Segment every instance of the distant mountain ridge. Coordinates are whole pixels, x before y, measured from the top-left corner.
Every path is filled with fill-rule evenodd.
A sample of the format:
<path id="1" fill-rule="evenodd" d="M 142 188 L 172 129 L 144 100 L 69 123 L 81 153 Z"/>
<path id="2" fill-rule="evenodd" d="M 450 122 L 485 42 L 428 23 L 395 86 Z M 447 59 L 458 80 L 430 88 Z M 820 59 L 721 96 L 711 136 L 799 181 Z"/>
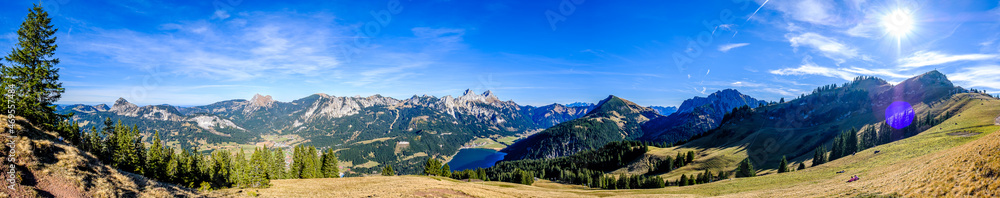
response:
<path id="1" fill-rule="evenodd" d="M 696 97 L 685 100 L 675 113 L 658 119 L 652 120 L 644 125 L 645 135 L 642 140 L 671 143 L 688 139 L 694 136 L 715 128 L 720 124 L 725 114 L 731 112 L 734 108 L 738 108 L 744 106 L 755 107 L 767 104 L 767 102 L 745 95 L 734 89 L 725 89 L 713 93 L 705 97 Z"/>
<path id="2" fill-rule="evenodd" d="M 677 112 L 678 108 L 673 106 L 665 106 L 667 107 L 661 106 L 649 106 L 649 108 L 656 110 L 657 113 L 664 116 L 672 114 L 676 112 Z"/>
<path id="3" fill-rule="evenodd" d="M 551 158 L 570 155 L 579 151 L 597 148 L 609 142 L 634 139 L 642 136 L 641 124 L 651 119 L 661 117 L 655 110 L 638 105 L 630 101 L 612 95 L 597 104 L 595 108 L 580 118 L 559 124 L 516 142 L 501 151 L 507 153 L 503 160 Z"/>
<path id="4" fill-rule="evenodd" d="M 416 96 L 406 99 L 398 99 L 376 95 L 365 97 L 341 97 L 322 94 L 315 94 L 289 102 L 274 101 L 270 96 L 256 94 L 249 100 L 241 99 L 227 100 L 206 105 L 183 108 L 167 105 L 153 105 L 139 106 L 119 98 L 110 108 L 105 105 L 60 105 L 59 113 L 74 112 L 73 120 L 78 122 L 83 128 L 101 127 L 104 119 L 120 120 L 127 125 L 137 124 L 144 132 L 160 131 L 165 141 L 180 144 L 173 146 L 186 148 L 226 143 L 251 144 L 261 143 L 274 146 L 286 146 L 302 144 L 339 149 L 338 157 L 355 165 L 369 163 L 392 164 L 401 168 L 400 172 L 416 173 L 417 169 L 410 165 L 426 161 L 427 156 L 444 159 L 454 154 L 464 144 L 476 138 L 485 138 L 532 133 L 584 115 L 593 107 L 571 107 L 555 104 L 538 107 L 519 105 L 512 101 L 501 101 L 490 90 L 478 95 L 468 89 L 460 96 Z M 369 167 L 354 167 L 357 173 L 366 172 Z M 407 142 L 408 146 L 396 149 L 398 142 Z M 286 140 L 275 141 L 274 137 L 282 137 Z"/>
<path id="5" fill-rule="evenodd" d="M 731 89 L 725 89 L 712 94 L 707 97 L 696 97 L 685 101 L 679 109 L 688 109 L 684 112 L 680 111 L 664 116 L 655 109 L 650 107 L 643 107 L 627 100 L 612 96 L 600 102 L 595 109 L 578 119 L 562 123 L 531 136 L 504 149 L 507 154 L 504 160 L 551 158 L 570 155 L 578 151 L 597 148 L 611 141 L 632 140 L 638 140 L 662 142 L 675 142 L 688 139 L 718 126 L 725 114 L 737 107 L 748 105 L 757 106 L 766 103 Z"/>

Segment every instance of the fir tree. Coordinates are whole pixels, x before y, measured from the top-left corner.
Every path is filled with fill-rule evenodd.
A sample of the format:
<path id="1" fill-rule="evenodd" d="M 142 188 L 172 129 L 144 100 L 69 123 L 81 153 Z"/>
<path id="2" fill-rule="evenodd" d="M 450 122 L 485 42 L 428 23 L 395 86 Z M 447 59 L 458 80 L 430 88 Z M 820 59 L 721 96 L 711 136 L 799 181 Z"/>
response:
<path id="1" fill-rule="evenodd" d="M 270 179 L 284 179 L 288 178 L 287 176 L 286 167 L 285 154 L 283 149 L 279 148 L 275 148 L 273 152 L 271 169 L 270 174 Z"/>
<path id="2" fill-rule="evenodd" d="M 440 171 L 441 171 L 441 173 L 440 175 L 444 177 L 451 177 L 451 170 L 449 165 L 448 164 L 444 164 Z"/>
<path id="3" fill-rule="evenodd" d="M 789 171 L 788 168 L 788 163 L 785 156 L 782 156 L 781 162 L 780 162 L 778 170 L 778 173 L 784 173 Z"/>
<path id="4" fill-rule="evenodd" d="M 686 175 L 684 174 L 682 174 L 682 175 L 678 181 L 678 185 L 681 186 L 687 186 L 688 184 L 688 180 Z"/>
<path id="5" fill-rule="evenodd" d="M 58 101 L 65 90 L 59 80 L 60 76 L 56 67 L 60 60 L 53 57 L 57 48 L 55 33 L 59 31 L 51 24 L 51 19 L 46 11 L 36 3 L 29 11 L 17 32 L 18 37 L 15 46 L 7 56 L 2 58 L 10 63 L 9 65 L 0 64 L 0 85 L 3 93 L 8 93 L 9 89 L 13 89 L 15 94 L 9 99 L 5 97 L 0 97 L 0 108 L 0 112 L 16 111 L 20 115 L 47 129 L 52 129 L 56 123 L 67 116 L 56 114 L 54 102 Z"/>
<path id="6" fill-rule="evenodd" d="M 334 178 L 339 177 L 339 169 L 338 160 L 332 148 L 329 148 L 323 153 L 321 170 L 323 177 L 328 178 Z"/>
<path id="7" fill-rule="evenodd" d="M 389 164 L 388 164 L 383 168 L 382 172 L 382 176 L 394 176 L 396 174 L 391 165 Z"/>
<path id="8" fill-rule="evenodd" d="M 429 157 L 426 163 L 425 162 L 424 174 L 427 175 L 440 175 L 441 167 L 441 162 L 437 160 L 433 159 L 433 157 Z"/>
<path id="9" fill-rule="evenodd" d="M 751 177 L 756 176 L 756 171 L 753 167 L 752 163 L 749 160 L 749 158 L 746 158 L 740 163 L 736 173 L 736 177 L 738 178 L 743 177 Z"/>
<path id="10" fill-rule="evenodd" d="M 693 162 L 695 153 L 693 152 L 695 151 L 688 151 L 685 159 L 686 164 L 689 164 Z"/>
<path id="11" fill-rule="evenodd" d="M 799 163 L 799 165 L 796 170 L 802 170 L 806 168 L 804 164 L 805 163 Z"/>

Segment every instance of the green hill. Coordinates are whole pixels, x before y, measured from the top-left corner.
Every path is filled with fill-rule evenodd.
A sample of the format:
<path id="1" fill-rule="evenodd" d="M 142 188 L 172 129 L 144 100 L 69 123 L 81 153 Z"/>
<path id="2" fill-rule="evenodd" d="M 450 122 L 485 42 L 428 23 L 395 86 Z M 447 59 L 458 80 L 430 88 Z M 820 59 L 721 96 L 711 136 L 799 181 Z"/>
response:
<path id="1" fill-rule="evenodd" d="M 517 142 L 501 151 L 507 153 L 503 160 L 551 158 L 570 155 L 580 151 L 598 148 L 610 142 L 635 139 L 642 136 L 641 123 L 660 117 L 653 109 L 641 106 L 621 98 L 612 95 L 602 101 L 592 110 L 583 117 L 569 121 L 561 123 Z"/>

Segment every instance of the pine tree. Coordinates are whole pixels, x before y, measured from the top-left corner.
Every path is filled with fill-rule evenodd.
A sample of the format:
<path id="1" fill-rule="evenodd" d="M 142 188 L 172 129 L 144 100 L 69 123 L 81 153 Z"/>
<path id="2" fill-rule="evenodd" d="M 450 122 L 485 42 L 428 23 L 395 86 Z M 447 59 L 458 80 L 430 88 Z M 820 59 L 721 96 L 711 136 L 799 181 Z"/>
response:
<path id="1" fill-rule="evenodd" d="M 232 165 L 233 160 L 229 151 L 222 149 L 212 151 L 211 156 L 212 169 L 209 174 L 211 175 L 211 181 L 213 182 L 213 186 L 223 187 L 224 186 L 232 186 L 233 182 L 231 172 L 233 168 Z"/>
<path id="2" fill-rule="evenodd" d="M 485 169 L 479 168 L 477 168 L 477 175 L 484 181 L 490 181 L 490 177 L 486 174 Z"/>
<path id="3" fill-rule="evenodd" d="M 825 146 L 820 146 L 815 150 L 814 157 L 812 162 L 813 162 L 812 166 L 817 166 L 826 162 L 826 150 Z"/>
<path id="4" fill-rule="evenodd" d="M 782 157 L 778 170 L 779 173 L 784 173 L 789 171 L 787 165 L 788 167 L 788 163 L 785 156 L 782 156 Z"/>
<path id="5" fill-rule="evenodd" d="M 752 163 L 749 160 L 749 158 L 745 158 L 740 164 L 737 170 L 736 176 L 737 178 L 744 177 L 751 177 L 756 176 L 756 171 L 753 167 Z"/>
<path id="6" fill-rule="evenodd" d="M 689 164 L 693 162 L 695 153 L 693 152 L 695 151 L 688 151 L 686 157 L 685 161 L 687 165 L 688 164 Z"/>
<path id="7" fill-rule="evenodd" d="M 452 172 L 451 171 L 450 166 L 448 164 L 444 164 L 440 171 L 441 171 L 441 173 L 440 175 L 444 177 L 451 177 Z"/>
<path id="8" fill-rule="evenodd" d="M 55 34 L 58 30 L 51 23 L 48 13 L 40 6 L 35 4 L 29 11 L 17 32 L 18 37 L 16 45 L 7 56 L 0 59 L 6 60 L 11 64 L 7 65 L 0 63 L 0 85 L 1 93 L 16 92 L 10 99 L 6 97 L 0 97 L 0 108 L 0 112 L 16 111 L 16 113 L 48 129 L 54 128 L 56 123 L 66 116 L 56 114 L 54 102 L 58 101 L 65 90 L 59 80 L 60 76 L 56 67 L 60 60 L 53 57 L 57 47 Z"/>
<path id="9" fill-rule="evenodd" d="M 388 164 L 383 168 L 382 172 L 382 176 L 394 176 L 395 174 L 395 172 L 390 164 Z"/>
<path id="10" fill-rule="evenodd" d="M 339 173 L 338 160 L 332 148 L 328 148 L 323 154 L 322 158 L 322 162 L 321 171 L 324 178 L 334 178 L 339 177 Z"/>
<path id="11" fill-rule="evenodd" d="M 280 148 L 275 148 L 273 152 L 271 170 L 269 175 L 271 175 L 270 179 L 284 179 L 288 178 L 286 170 L 286 165 L 284 149 Z"/>
<path id="12" fill-rule="evenodd" d="M 806 168 L 804 164 L 805 163 L 799 163 L 799 165 L 796 170 L 802 170 Z"/>
<path id="13" fill-rule="evenodd" d="M 161 139 L 158 131 L 154 131 L 154 137 L 153 142 L 151 146 L 148 151 L 147 163 L 149 170 L 146 175 L 148 177 L 163 181 L 166 177 L 166 161 L 164 161 L 166 153 L 164 151 Z"/>
<path id="14" fill-rule="evenodd" d="M 678 185 L 681 186 L 687 186 L 688 184 L 688 180 L 686 175 L 684 174 L 682 174 L 682 175 L 678 181 Z"/>
<path id="15" fill-rule="evenodd" d="M 833 144 L 829 158 L 830 161 L 838 159 L 843 156 L 844 151 L 846 150 L 844 147 L 843 133 L 841 133 L 836 136 L 833 141 Z"/>
<path id="16" fill-rule="evenodd" d="M 256 188 L 269 186 L 269 181 L 267 178 L 267 170 L 269 169 L 268 165 L 267 154 L 268 150 L 265 146 L 264 148 L 256 148 L 250 159 L 249 164 L 250 165 L 246 171 L 248 183 L 248 187 Z"/>
<path id="17" fill-rule="evenodd" d="M 426 163 L 425 162 L 424 174 L 427 175 L 440 175 L 441 167 L 441 162 L 434 159 L 432 158 L 434 157 L 429 157 Z"/>
<path id="18" fill-rule="evenodd" d="M 854 128 L 852 128 L 845 139 L 845 147 L 846 150 L 843 156 L 852 155 L 859 151 L 858 146 L 858 129 Z"/>
<path id="19" fill-rule="evenodd" d="M 294 147 L 293 155 L 293 159 L 291 167 L 290 177 L 288 178 L 305 178 L 305 174 L 303 172 L 305 168 L 304 158 L 304 151 L 302 151 L 302 145 L 298 145 Z"/>

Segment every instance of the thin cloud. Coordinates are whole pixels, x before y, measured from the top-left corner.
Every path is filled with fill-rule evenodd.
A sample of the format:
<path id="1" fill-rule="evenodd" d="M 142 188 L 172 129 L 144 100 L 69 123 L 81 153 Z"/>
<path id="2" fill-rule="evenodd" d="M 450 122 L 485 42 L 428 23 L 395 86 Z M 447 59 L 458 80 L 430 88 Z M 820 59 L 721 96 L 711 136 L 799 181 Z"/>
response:
<path id="1" fill-rule="evenodd" d="M 737 81 L 729 84 L 734 87 L 760 87 L 764 85 L 756 83 L 741 81 Z"/>
<path id="2" fill-rule="evenodd" d="M 956 73 L 948 74 L 948 78 L 969 88 L 978 87 L 991 88 L 994 92 L 1000 89 L 1000 65 L 984 65 L 986 66 L 981 66 L 965 68 Z"/>
<path id="3" fill-rule="evenodd" d="M 840 42 L 835 39 L 823 36 L 816 33 L 808 32 L 810 33 L 805 33 L 796 35 L 790 34 L 785 35 L 792 47 L 796 49 L 800 47 L 810 47 L 831 59 L 835 60 L 839 63 L 843 63 L 847 59 L 851 59 L 858 56 L 858 50 Z"/>
<path id="4" fill-rule="evenodd" d="M 899 60 L 900 64 L 899 67 L 906 69 L 912 69 L 935 65 L 940 65 L 954 62 L 967 61 L 978 61 L 996 59 L 1000 58 L 1000 56 L 993 54 L 970 54 L 952 55 L 934 51 L 918 51 L 910 56 Z"/>
<path id="5" fill-rule="evenodd" d="M 717 49 L 722 52 L 727 52 L 730 50 L 737 48 L 746 46 L 750 44 L 751 43 L 735 43 L 731 44 L 726 44 L 722 45 Z"/>
<path id="6" fill-rule="evenodd" d="M 856 74 L 838 69 L 819 66 L 814 63 L 808 61 L 804 61 L 802 65 L 797 68 L 786 68 L 775 70 L 771 70 L 770 73 L 780 75 L 818 75 L 830 77 L 840 78 L 846 80 L 853 80 L 856 76 Z"/>

